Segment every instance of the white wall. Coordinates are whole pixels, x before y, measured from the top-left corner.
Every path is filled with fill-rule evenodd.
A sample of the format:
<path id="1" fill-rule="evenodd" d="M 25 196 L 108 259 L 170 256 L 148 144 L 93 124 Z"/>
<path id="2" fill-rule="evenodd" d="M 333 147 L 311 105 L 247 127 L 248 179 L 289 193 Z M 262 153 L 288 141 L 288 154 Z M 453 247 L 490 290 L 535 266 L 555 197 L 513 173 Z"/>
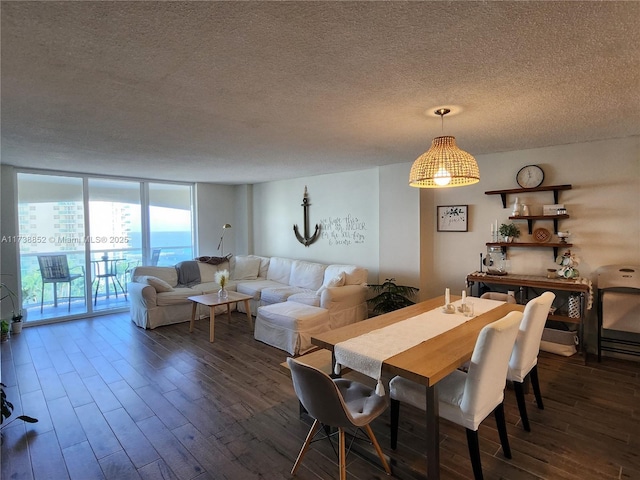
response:
<path id="1" fill-rule="evenodd" d="M 380 239 L 379 262 L 380 268 L 378 281 L 382 282 L 387 278 L 395 278 L 397 284 L 418 287 L 420 283 L 420 190 L 409 186 L 409 173 L 412 162 L 399 164 L 379 168 L 379 198 L 380 224 L 379 235 Z"/>
<path id="2" fill-rule="evenodd" d="M 196 188 L 196 223 L 197 255 L 221 256 L 222 252 L 217 250 L 224 224 L 228 223 L 232 225 L 232 229 L 227 229 L 224 234 L 224 254 L 231 253 L 236 253 L 235 248 L 237 225 L 235 225 L 236 199 L 235 187 L 231 186 L 197 183 Z"/>
<path id="3" fill-rule="evenodd" d="M 17 226 L 17 212 L 15 207 L 17 195 L 15 181 L 15 171 L 14 167 L 6 165 L 0 165 L 0 238 L 4 238 L 0 244 L 0 273 L 2 273 L 1 282 L 6 284 L 13 292 L 20 293 L 19 282 L 19 276 L 17 271 L 18 253 L 18 243 L 7 240 L 18 235 Z M 0 318 L 10 318 L 12 310 L 11 303 L 7 301 L 0 304 L 1 309 L 0 314 Z"/>
<path id="4" fill-rule="evenodd" d="M 377 168 L 363 171 L 351 172 L 335 175 L 325 175 L 259 184 L 253 186 L 254 232 L 254 250 L 256 254 L 309 260 L 325 263 L 345 263 L 359 265 L 369 269 L 369 281 L 377 281 L 379 241 L 379 188 Z M 304 220 L 302 203 L 305 185 L 308 189 L 309 199 L 308 217 L 309 221 L 308 237 L 314 234 L 316 223 L 321 225 L 319 240 L 306 247 L 297 241 L 292 226 L 297 225 L 301 235 L 305 235 Z"/>

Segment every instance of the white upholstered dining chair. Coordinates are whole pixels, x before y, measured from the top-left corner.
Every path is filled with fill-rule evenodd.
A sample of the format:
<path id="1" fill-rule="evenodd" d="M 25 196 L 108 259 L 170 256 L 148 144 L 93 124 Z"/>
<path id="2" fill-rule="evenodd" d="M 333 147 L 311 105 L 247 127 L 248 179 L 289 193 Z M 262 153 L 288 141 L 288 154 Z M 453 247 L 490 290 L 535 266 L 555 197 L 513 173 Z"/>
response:
<path id="1" fill-rule="evenodd" d="M 548 313 L 555 296 L 552 292 L 545 292 L 540 296 L 530 300 L 526 305 L 518 334 L 510 360 L 507 375 L 507 380 L 512 381 L 523 426 L 526 431 L 530 431 L 530 427 L 526 407 L 524 391 L 524 384 L 526 377 L 530 377 L 538 409 L 544 409 L 538 380 L 537 363 L 541 339 Z"/>
<path id="2" fill-rule="evenodd" d="M 508 364 L 523 315 L 521 312 L 512 312 L 502 318 L 484 327 L 480 332 L 475 345 L 468 371 L 455 370 L 437 384 L 439 416 L 466 428 L 468 446 L 475 480 L 483 479 L 477 430 L 481 422 L 493 411 L 495 416 L 503 452 L 506 458 L 511 458 L 503 406 L 504 393 Z M 390 382 L 391 410 L 391 447 L 395 450 L 397 443 L 400 401 L 424 410 L 426 406 L 426 390 L 424 386 L 396 375 Z"/>
<path id="3" fill-rule="evenodd" d="M 358 382 L 346 379 L 332 379 L 325 373 L 311 366 L 303 364 L 292 358 L 288 358 L 287 363 L 291 371 L 294 389 L 302 405 L 314 420 L 292 469 L 291 474 L 295 474 L 310 444 L 313 440 L 321 426 L 338 428 L 339 446 L 339 470 L 340 480 L 346 480 L 346 453 L 345 428 L 363 428 L 367 434 L 376 451 L 387 474 L 391 475 L 391 470 L 371 428 L 369 424 L 387 409 L 388 405 L 386 398 L 376 395 L 374 390 Z"/>

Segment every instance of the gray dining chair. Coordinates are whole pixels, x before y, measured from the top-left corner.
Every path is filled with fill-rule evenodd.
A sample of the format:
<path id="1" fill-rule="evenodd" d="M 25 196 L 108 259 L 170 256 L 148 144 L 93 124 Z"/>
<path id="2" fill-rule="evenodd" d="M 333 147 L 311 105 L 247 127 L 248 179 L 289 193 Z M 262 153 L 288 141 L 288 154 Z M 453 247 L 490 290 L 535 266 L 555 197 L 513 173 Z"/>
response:
<path id="1" fill-rule="evenodd" d="M 529 375 L 538 408 L 544 409 L 538 378 L 537 363 L 541 339 L 550 308 L 555 298 L 555 294 L 548 291 L 531 300 L 526 304 L 518 334 L 508 365 L 507 380 L 512 381 L 524 430 L 530 431 L 530 426 L 526 406 L 524 390 L 524 382 Z"/>
<path id="2" fill-rule="evenodd" d="M 503 403 L 508 364 L 523 315 L 521 312 L 512 312 L 502 318 L 484 327 L 480 332 L 475 345 L 468 371 L 457 370 L 448 375 L 437 384 L 439 416 L 459 425 L 465 426 L 469 452 L 475 479 L 479 480 L 483 478 L 479 447 L 478 430 L 480 424 L 489 414 L 494 413 L 503 452 L 506 458 L 512 458 L 507 434 Z M 395 449 L 397 444 L 400 402 L 404 402 L 423 410 L 426 408 L 426 391 L 424 386 L 396 375 L 389 383 L 391 400 L 391 447 Z"/>
<path id="3" fill-rule="evenodd" d="M 346 379 L 332 379 L 325 373 L 311 366 L 303 364 L 292 358 L 288 358 L 287 363 L 291 371 L 294 389 L 300 402 L 314 421 L 290 473 L 295 474 L 309 446 L 318 432 L 321 426 L 338 428 L 339 442 L 339 480 L 346 480 L 346 462 L 345 429 L 354 427 L 364 429 L 376 451 L 387 474 L 391 474 L 390 468 L 369 424 L 388 408 L 387 398 L 378 396 L 372 388 L 358 382 Z"/>

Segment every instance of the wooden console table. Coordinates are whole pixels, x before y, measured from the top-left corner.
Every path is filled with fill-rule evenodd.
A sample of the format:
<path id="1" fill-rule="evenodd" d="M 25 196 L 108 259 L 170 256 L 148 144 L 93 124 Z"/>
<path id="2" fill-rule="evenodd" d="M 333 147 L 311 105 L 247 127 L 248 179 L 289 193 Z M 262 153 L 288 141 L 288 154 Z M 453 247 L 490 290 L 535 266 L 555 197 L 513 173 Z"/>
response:
<path id="1" fill-rule="evenodd" d="M 480 283 L 519 287 L 520 291 L 526 293 L 526 288 L 538 288 L 553 291 L 564 291 L 579 295 L 580 301 L 580 316 L 577 318 L 571 318 L 566 315 L 552 314 L 547 315 L 549 320 L 578 324 L 579 351 L 586 353 L 586 345 L 584 345 L 584 329 L 585 309 L 586 301 L 585 296 L 590 294 L 590 286 L 577 280 L 570 279 L 556 278 L 550 279 L 546 277 L 542 276 L 511 274 L 503 275 L 491 275 L 486 273 L 474 272 L 466 276 L 467 285 L 472 289 L 475 283 Z M 480 285 L 478 285 L 478 297 L 480 294 Z"/>

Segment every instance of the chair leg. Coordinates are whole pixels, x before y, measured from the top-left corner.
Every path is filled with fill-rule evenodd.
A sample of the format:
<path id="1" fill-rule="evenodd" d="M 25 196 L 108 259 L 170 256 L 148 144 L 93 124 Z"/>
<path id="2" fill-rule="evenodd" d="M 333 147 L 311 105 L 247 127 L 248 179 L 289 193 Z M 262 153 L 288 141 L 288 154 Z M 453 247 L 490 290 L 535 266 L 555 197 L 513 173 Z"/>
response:
<path id="1" fill-rule="evenodd" d="M 321 423 L 316 419 L 313 424 L 308 433 L 304 443 L 292 468 L 291 473 L 294 476 L 310 444 L 317 432 L 321 425 Z"/>
<path id="2" fill-rule="evenodd" d="M 113 278 L 115 279 L 115 280 L 120 287 L 121 291 L 123 294 L 125 298 L 125 302 L 127 299 L 127 292 L 120 281 L 117 276 Z M 116 291 L 117 294 L 117 287 L 116 289 L 114 284 L 114 288 Z"/>
<path id="3" fill-rule="evenodd" d="M 504 404 L 500 403 L 494 410 L 494 414 L 499 435 L 501 442 L 503 453 L 506 458 L 510 459 L 512 458 L 511 453 L 507 432 L 504 411 Z"/>
<path id="4" fill-rule="evenodd" d="M 372 443 L 381 461 L 383 467 L 385 471 L 388 475 L 391 475 L 391 470 L 385 457 L 375 436 L 369 424 L 366 424 L 364 428 Z"/>
<path id="5" fill-rule="evenodd" d="M 390 419 L 391 425 L 390 446 L 394 451 L 397 447 L 397 442 L 399 423 L 399 417 L 400 401 L 391 398 L 390 403 Z"/>
<path id="6" fill-rule="evenodd" d="M 523 383 L 515 381 L 513 382 L 517 403 L 523 426 L 524 430 L 528 432 L 531 431 L 527 413 Z"/>
<path id="7" fill-rule="evenodd" d="M 41 294 L 41 308 L 40 312 L 41 314 L 43 313 L 43 309 L 44 293 L 44 282 L 42 283 Z"/>
<path id="8" fill-rule="evenodd" d="M 346 443 L 345 432 L 343 428 L 338 428 L 339 444 L 339 476 L 340 480 L 346 480 Z"/>
<path id="9" fill-rule="evenodd" d="M 68 312 L 70 312 L 70 308 L 71 292 L 71 282 L 69 282 L 68 285 Z"/>
<path id="10" fill-rule="evenodd" d="M 97 304 L 97 298 L 100 281 L 100 278 L 97 278 L 96 281 L 96 287 L 94 299 L 94 306 L 98 305 Z"/>
<path id="11" fill-rule="evenodd" d="M 530 372 L 530 376 L 533 390 L 538 408 L 542 410 L 544 409 L 544 407 L 540 390 L 538 375 L 537 369 L 537 365 L 535 365 Z"/>
<path id="12" fill-rule="evenodd" d="M 58 282 L 53 282 L 53 289 L 54 303 L 54 307 L 56 307 L 56 309 L 58 305 L 57 286 Z"/>
<path id="13" fill-rule="evenodd" d="M 475 480 L 483 480 L 483 476 L 480 455 L 478 436 L 478 432 L 467 428 L 466 433 L 469 453 Z"/>

